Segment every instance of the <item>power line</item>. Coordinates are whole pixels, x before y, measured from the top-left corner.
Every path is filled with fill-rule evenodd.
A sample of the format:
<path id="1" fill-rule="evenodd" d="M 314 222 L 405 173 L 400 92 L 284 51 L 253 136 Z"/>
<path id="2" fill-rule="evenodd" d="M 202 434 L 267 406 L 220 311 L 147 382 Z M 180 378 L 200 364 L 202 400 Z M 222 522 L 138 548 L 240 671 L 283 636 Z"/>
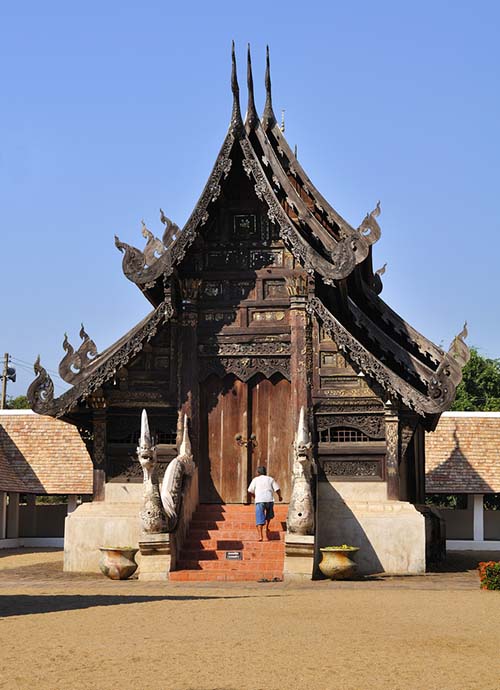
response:
<path id="1" fill-rule="evenodd" d="M 10 359 L 15 363 L 22 367 L 23 365 L 30 368 L 30 371 L 33 372 L 33 364 L 17 358 L 11 356 Z M 61 376 L 57 372 L 46 367 L 44 367 L 48 373 L 49 373 L 58 378 L 62 381 L 64 381 Z"/>
<path id="2" fill-rule="evenodd" d="M 33 369 L 27 365 L 21 364 L 17 361 L 15 363 L 17 367 L 28 373 L 33 374 Z M 62 386 L 58 381 L 54 382 L 53 380 L 54 387 L 64 392 L 64 386 Z"/>

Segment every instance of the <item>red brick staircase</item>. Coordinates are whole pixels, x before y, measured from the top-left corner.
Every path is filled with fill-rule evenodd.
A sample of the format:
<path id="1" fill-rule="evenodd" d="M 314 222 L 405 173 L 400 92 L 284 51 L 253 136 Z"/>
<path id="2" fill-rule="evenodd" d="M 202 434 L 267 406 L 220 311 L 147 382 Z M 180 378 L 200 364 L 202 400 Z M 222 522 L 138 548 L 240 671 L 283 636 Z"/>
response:
<path id="1" fill-rule="evenodd" d="M 275 518 L 271 521 L 270 541 L 259 542 L 255 526 L 255 505 L 227 505 L 201 504 L 193 516 L 189 532 L 182 549 L 177 570 L 169 573 L 169 580 L 174 581 L 252 581 L 282 579 L 284 562 L 284 538 L 288 505 L 275 504 Z M 227 560 L 226 552 L 241 552 L 242 560 Z"/>

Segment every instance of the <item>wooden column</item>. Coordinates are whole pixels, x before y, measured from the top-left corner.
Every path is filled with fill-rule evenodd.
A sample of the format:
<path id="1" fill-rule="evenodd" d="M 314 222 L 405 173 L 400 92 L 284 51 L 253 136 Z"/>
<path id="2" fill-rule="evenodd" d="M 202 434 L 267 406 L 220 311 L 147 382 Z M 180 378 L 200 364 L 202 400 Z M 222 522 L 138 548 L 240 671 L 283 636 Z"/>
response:
<path id="1" fill-rule="evenodd" d="M 93 448 L 92 452 L 93 468 L 93 501 L 104 501 L 106 474 L 106 402 L 100 391 L 92 395 L 90 402 L 93 412 Z"/>
<path id="2" fill-rule="evenodd" d="M 197 302 L 201 281 L 197 279 L 185 279 L 181 281 L 182 303 L 182 313 L 180 321 L 180 342 L 178 362 L 179 370 L 179 408 L 182 414 L 186 414 L 190 421 L 189 433 L 195 462 L 199 462 L 200 453 L 199 436 L 199 392 L 198 369 L 198 340 L 197 336 L 198 314 Z"/>
<path id="3" fill-rule="evenodd" d="M 399 422 L 397 414 L 392 410 L 385 410 L 385 425 L 386 447 L 386 470 L 387 498 L 391 500 L 399 500 L 399 447 L 398 430 Z"/>
<path id="4" fill-rule="evenodd" d="M 308 315 L 306 309 L 307 299 L 306 295 L 307 285 L 307 279 L 301 276 L 295 276 L 287 279 L 287 287 L 290 298 L 290 310 L 289 314 L 291 334 L 290 372 L 291 376 L 291 412 L 294 435 L 297 430 L 301 406 L 305 408 L 307 418 L 309 409 L 309 380 L 308 363 L 310 359 L 308 336 Z"/>
<path id="5" fill-rule="evenodd" d="M 19 536 L 19 493 L 15 493 L 9 492 L 9 500 L 7 510 L 7 538 L 12 538 L 17 539 Z"/>
<path id="6" fill-rule="evenodd" d="M 7 508 L 7 492 L 0 491 L 0 540 L 6 539 Z"/>
<path id="7" fill-rule="evenodd" d="M 421 424 L 418 424 L 413 438 L 414 450 L 414 454 L 415 490 L 415 504 L 425 504 L 425 433 Z"/>

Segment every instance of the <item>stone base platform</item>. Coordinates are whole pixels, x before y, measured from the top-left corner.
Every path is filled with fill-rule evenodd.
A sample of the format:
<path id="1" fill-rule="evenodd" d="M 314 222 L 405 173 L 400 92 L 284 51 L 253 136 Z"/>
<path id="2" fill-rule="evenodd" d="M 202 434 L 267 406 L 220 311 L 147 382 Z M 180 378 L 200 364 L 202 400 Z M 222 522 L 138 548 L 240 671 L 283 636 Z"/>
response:
<path id="1" fill-rule="evenodd" d="M 130 547 L 139 548 L 139 541 L 141 534 L 141 524 L 139 516 L 142 496 L 142 484 L 117 484 L 108 483 L 105 487 L 105 501 L 84 503 L 65 518 L 64 559 L 64 570 L 68 572 L 99 572 L 99 546 L 114 547 Z M 136 559 L 139 564 L 139 552 Z"/>
<path id="2" fill-rule="evenodd" d="M 311 580 L 313 575 L 314 561 L 315 539 L 313 535 L 300 535 L 286 532 L 285 540 L 284 580 L 288 581 L 294 581 Z"/>
<path id="3" fill-rule="evenodd" d="M 393 574 L 415 574 L 424 573 L 426 565 L 425 554 L 426 545 L 425 518 L 412 504 L 406 502 L 386 500 L 386 483 L 336 482 L 320 482 L 318 488 L 318 547 L 332 546 L 345 544 L 361 547 L 355 558 L 361 575 L 385 572 Z"/>
<path id="4" fill-rule="evenodd" d="M 140 581 L 167 581 L 169 578 L 169 573 L 171 565 L 171 534 L 153 534 L 147 535 L 143 534 L 139 541 L 139 545 L 141 557 L 138 577 Z"/>

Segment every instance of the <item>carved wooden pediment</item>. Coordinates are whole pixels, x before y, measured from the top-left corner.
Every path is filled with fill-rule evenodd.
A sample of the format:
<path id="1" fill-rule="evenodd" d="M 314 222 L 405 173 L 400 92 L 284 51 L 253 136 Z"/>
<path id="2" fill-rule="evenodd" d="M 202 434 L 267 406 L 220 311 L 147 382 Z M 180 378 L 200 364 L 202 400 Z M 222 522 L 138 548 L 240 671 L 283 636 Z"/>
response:
<path id="1" fill-rule="evenodd" d="M 221 377 L 226 374 L 231 373 L 244 382 L 249 381 L 255 374 L 260 373 L 269 379 L 273 374 L 279 373 L 290 381 L 290 363 L 288 357 L 264 357 L 252 356 L 244 357 L 209 357 L 205 358 L 200 361 L 200 380 L 205 379 L 209 375 L 214 373 Z"/>

